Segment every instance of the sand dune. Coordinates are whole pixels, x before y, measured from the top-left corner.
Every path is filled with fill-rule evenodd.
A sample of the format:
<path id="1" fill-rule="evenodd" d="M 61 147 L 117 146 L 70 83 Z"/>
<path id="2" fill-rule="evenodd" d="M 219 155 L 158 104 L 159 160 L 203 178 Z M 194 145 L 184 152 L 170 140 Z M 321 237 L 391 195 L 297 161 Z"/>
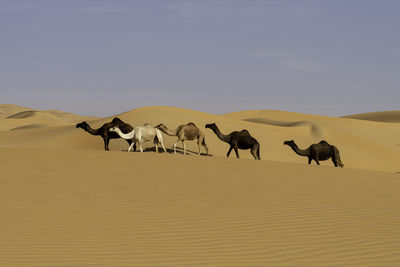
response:
<path id="1" fill-rule="evenodd" d="M 365 113 L 350 115 L 342 117 L 344 118 L 356 119 L 363 120 L 373 121 L 384 122 L 400 122 L 400 111 L 383 111 L 381 112 L 377 112 Z"/>
<path id="2" fill-rule="evenodd" d="M 64 125 L 71 125 L 81 121 L 86 120 L 90 121 L 98 118 L 96 117 L 90 117 L 77 115 L 56 110 L 47 110 L 45 111 L 18 106 L 17 105 L 1 104 L 0 107 L 0 131 L 8 130 L 23 129 L 27 129 L 43 127 L 59 126 Z"/>
<path id="3" fill-rule="evenodd" d="M 1 266 L 241 266 L 396 266 L 400 265 L 399 204 L 400 175 L 379 172 L 311 166 L 300 164 L 266 161 L 244 160 L 148 153 L 129 153 L 86 150 L 53 149 L 0 148 L 0 161 L 3 167 L 0 182 L 0 234 L 2 238 L 0 252 Z"/>
<path id="4" fill-rule="evenodd" d="M 14 114 L 25 111 L 30 110 L 35 110 L 33 109 L 16 105 L 8 104 L 0 104 L 0 118 L 5 118 Z"/>
<path id="5" fill-rule="evenodd" d="M 400 266 L 400 225 L 398 189 L 400 185 L 400 124 L 267 110 L 247 111 L 216 115 L 180 108 L 153 106 L 136 109 L 105 118 L 86 117 L 53 110 L 43 111 L 11 105 L 0 105 L 0 164 L 2 171 L 0 178 L 0 266 L 291 266 Z M 169 153 L 155 153 L 151 142 L 145 144 L 146 153 L 126 153 L 127 143 L 121 139 L 111 140 L 109 153 L 104 151 L 102 139 L 75 127 L 77 121 L 86 120 L 94 129 L 117 116 L 133 126 L 149 123 L 155 125 L 162 123 L 172 129 L 183 123 L 194 122 L 203 132 L 212 157 L 198 156 L 196 142 L 186 142 L 191 155 L 173 155 L 170 150 L 177 138 L 163 135 Z M 221 142 L 210 129 L 204 129 L 205 123 L 216 123 L 224 134 L 245 128 L 260 142 L 262 161 L 254 161 L 248 151 L 240 151 L 241 159 L 226 159 L 228 144 Z M 334 168 L 330 161 L 322 162 L 322 166 L 306 165 L 307 159 L 298 156 L 282 142 L 293 138 L 301 148 L 324 139 L 339 147 L 345 168 Z"/>
<path id="6" fill-rule="evenodd" d="M 394 172 L 399 171 L 400 139 L 400 125 L 396 123 L 385 123 L 329 117 L 278 111 L 248 111 L 222 115 L 215 115 L 186 109 L 157 106 L 151 106 L 137 109 L 105 118 L 96 119 L 89 122 L 92 127 L 96 128 L 109 121 L 116 116 L 133 125 L 141 125 L 148 123 L 155 125 L 162 123 L 172 129 L 183 123 L 193 122 L 204 131 L 207 144 L 213 156 L 226 157 L 226 153 L 229 147 L 226 143 L 221 142 L 211 130 L 203 128 L 205 124 L 215 122 L 223 133 L 227 134 L 235 130 L 247 129 L 261 143 L 261 159 L 288 162 L 307 163 L 307 158 L 297 156 L 289 147 L 283 145 L 283 141 L 293 139 L 298 143 L 299 147 L 304 148 L 323 139 L 338 147 L 343 161 L 346 167 Z M 36 129 L 30 126 L 22 131 L 0 131 L 0 146 L 13 146 L 63 148 L 103 150 L 103 141 L 100 137 L 92 136 L 81 129 L 76 129 L 74 123 L 68 122 L 56 123 L 59 118 L 52 114 L 35 113 L 40 115 L 41 120 L 30 121 L 25 125 L 16 125 L 11 118 L 0 124 L 2 129 L 13 129 L 23 126 L 40 124 L 53 126 Z M 127 149 L 127 143 L 122 140 L 111 140 L 110 145 L 111 150 L 120 150 Z M 177 138 L 164 135 L 164 141 L 170 149 Z M 196 142 L 187 142 L 188 150 L 197 152 L 198 148 Z M 240 157 L 251 159 L 250 151 L 240 151 Z M 331 161 L 325 161 L 321 165 L 332 166 Z M 148 148 L 153 146 L 150 141 L 143 147 Z M 257 118 L 256 122 L 245 120 L 253 120 Z"/>

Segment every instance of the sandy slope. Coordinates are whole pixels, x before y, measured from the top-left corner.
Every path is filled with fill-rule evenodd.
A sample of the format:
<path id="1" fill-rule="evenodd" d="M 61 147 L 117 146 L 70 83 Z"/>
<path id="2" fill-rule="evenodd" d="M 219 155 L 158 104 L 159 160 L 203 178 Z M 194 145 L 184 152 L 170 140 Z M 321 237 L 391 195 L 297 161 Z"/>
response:
<path id="1" fill-rule="evenodd" d="M 114 118 L 89 118 L 57 111 L 42 111 L 10 105 L 0 105 L 2 113 L 0 120 L 0 236 L 0 266 L 263 266 L 400 266 L 400 215 L 399 211 L 400 161 L 400 124 L 320 116 L 278 111 L 248 111 L 216 115 L 185 109 L 159 106 L 135 109 L 116 116 L 133 125 L 163 123 L 172 129 L 183 123 L 193 122 L 205 132 L 206 142 L 213 157 L 198 156 L 191 152 L 189 156 L 171 154 L 171 147 L 177 138 L 163 135 L 170 153 L 153 153 L 151 142 L 146 145 L 147 153 L 126 153 L 127 143 L 120 139 L 111 141 L 110 152 L 103 151 L 103 140 L 74 127 L 77 121 L 86 120 L 95 128 Z M 252 160 L 249 151 L 240 151 L 241 160 L 225 158 L 229 146 L 221 141 L 204 124 L 216 122 L 223 133 L 246 128 L 260 141 L 262 161 Z M 333 168 L 331 162 L 323 162 L 322 166 L 306 165 L 306 159 L 294 154 L 282 141 L 295 138 L 300 147 L 325 139 L 339 148 L 345 168 Z M 189 151 L 198 151 L 195 142 L 187 142 Z"/>
<path id="2" fill-rule="evenodd" d="M 278 162 L 230 159 L 148 153 L 125 153 L 117 151 L 104 151 L 34 148 L 0 148 L 0 161 L 2 172 L 0 183 L 0 237 L 0 266 L 199 266 L 400 266 L 400 196 L 398 192 L 400 181 L 398 174 Z"/>

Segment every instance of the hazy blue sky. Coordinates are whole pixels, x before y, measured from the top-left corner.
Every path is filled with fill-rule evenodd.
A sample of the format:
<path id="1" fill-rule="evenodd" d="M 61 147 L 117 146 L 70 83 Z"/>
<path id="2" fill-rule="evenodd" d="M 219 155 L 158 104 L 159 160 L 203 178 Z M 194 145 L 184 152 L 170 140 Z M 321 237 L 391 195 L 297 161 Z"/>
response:
<path id="1" fill-rule="evenodd" d="M 394 0 L 315 0 L 237 1 L 199 0 L 193 1 L 55 0 L 0 0 L 0 103 L 9 103 L 44 109 L 58 109 L 85 115 L 112 115 L 145 105 L 165 105 L 183 107 L 213 113 L 221 113 L 249 109 L 275 109 L 334 116 L 371 111 L 400 109 L 400 1 Z"/>

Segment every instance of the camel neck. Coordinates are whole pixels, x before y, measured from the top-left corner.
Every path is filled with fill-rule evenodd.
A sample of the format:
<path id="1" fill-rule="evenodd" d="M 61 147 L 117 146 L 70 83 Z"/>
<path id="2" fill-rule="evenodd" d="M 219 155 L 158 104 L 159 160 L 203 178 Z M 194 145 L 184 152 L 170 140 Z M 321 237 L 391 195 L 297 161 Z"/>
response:
<path id="1" fill-rule="evenodd" d="M 176 136 L 177 134 L 177 129 L 175 130 L 171 130 L 166 127 L 163 127 L 161 130 L 166 134 L 170 136 Z"/>
<path id="2" fill-rule="evenodd" d="M 95 129 L 91 128 L 88 124 L 85 128 L 86 131 L 93 135 L 100 135 L 99 130 L 100 129 Z"/>
<path id="3" fill-rule="evenodd" d="M 290 147 L 291 147 L 294 152 L 301 156 L 309 156 L 310 154 L 310 153 L 309 149 L 307 149 L 303 150 L 298 147 L 294 142 Z"/>
<path id="4" fill-rule="evenodd" d="M 230 139 L 230 135 L 226 135 L 222 134 L 217 126 L 213 127 L 212 129 L 217 136 L 221 141 L 229 143 Z"/>
<path id="5" fill-rule="evenodd" d="M 121 131 L 120 129 L 116 129 L 117 134 L 122 138 L 125 139 L 132 139 L 134 136 L 135 135 L 135 131 L 134 130 L 126 134 Z"/>

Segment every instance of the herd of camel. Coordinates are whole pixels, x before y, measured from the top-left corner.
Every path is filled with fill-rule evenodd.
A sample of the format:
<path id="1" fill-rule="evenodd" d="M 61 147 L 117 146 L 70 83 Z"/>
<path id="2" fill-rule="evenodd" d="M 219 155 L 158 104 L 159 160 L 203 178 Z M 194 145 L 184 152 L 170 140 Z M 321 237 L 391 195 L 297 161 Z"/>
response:
<path id="1" fill-rule="evenodd" d="M 198 154 L 201 154 L 201 145 L 205 149 L 208 156 L 208 148 L 205 142 L 204 134 L 194 123 L 190 123 L 178 126 L 175 130 L 171 130 L 161 123 L 155 127 L 147 124 L 133 128 L 131 125 L 124 122 L 118 118 L 114 118 L 111 122 L 106 123 L 97 129 L 92 129 L 86 121 L 76 124 L 76 128 L 80 128 L 93 135 L 101 136 L 104 141 L 104 146 L 105 150 L 109 150 L 109 143 L 110 139 L 123 138 L 129 143 L 128 152 L 133 148 L 136 152 L 136 145 L 139 144 L 140 151 L 143 153 L 142 142 L 153 141 L 157 152 L 160 144 L 165 153 L 166 151 L 163 141 L 161 132 L 171 136 L 175 136 L 178 138 L 174 145 L 174 152 L 176 155 L 176 146 L 181 141 L 185 155 L 186 149 L 185 140 L 192 141 L 197 139 L 198 149 Z M 205 128 L 211 129 L 221 141 L 228 143 L 230 147 L 227 153 L 228 158 L 232 150 L 234 150 L 238 159 L 239 157 L 238 149 L 245 150 L 250 149 L 250 152 L 256 160 L 260 160 L 260 145 L 256 139 L 250 135 L 249 131 L 245 129 L 238 131 L 234 131 L 227 135 L 222 134 L 215 123 L 205 124 Z M 319 166 L 319 161 L 331 159 L 335 167 L 344 166 L 340 159 L 339 150 L 334 146 L 323 140 L 319 143 L 310 145 L 307 149 L 301 150 L 293 140 L 283 142 L 287 145 L 297 154 L 308 158 L 309 165 L 313 159 Z"/>

